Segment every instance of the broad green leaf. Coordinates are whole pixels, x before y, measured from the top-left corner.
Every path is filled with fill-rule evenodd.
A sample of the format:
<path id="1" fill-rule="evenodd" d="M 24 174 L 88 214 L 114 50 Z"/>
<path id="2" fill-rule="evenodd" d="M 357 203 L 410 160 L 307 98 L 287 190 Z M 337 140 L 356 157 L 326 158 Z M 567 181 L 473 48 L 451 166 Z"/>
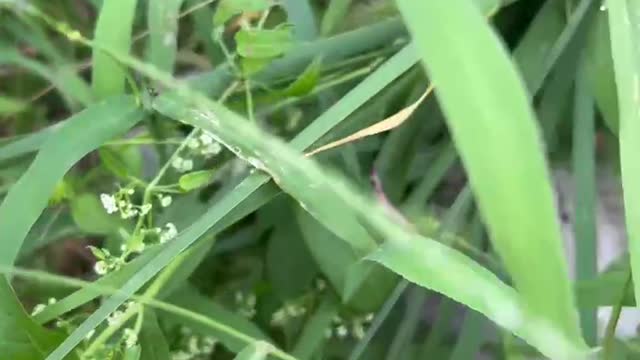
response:
<path id="1" fill-rule="evenodd" d="M 237 32 L 235 36 L 235 40 L 237 45 L 237 51 L 240 56 L 251 59 L 271 59 L 282 55 L 293 46 L 293 39 L 292 26 L 285 24 L 273 29 L 244 28 Z"/>
<path id="2" fill-rule="evenodd" d="M 97 196 L 90 193 L 83 193 L 72 198 L 70 203 L 72 216 L 77 226 L 83 231 L 90 234 L 100 234 L 104 235 L 116 233 L 118 229 L 122 224 L 118 215 L 108 215 Z"/>
<path id="3" fill-rule="evenodd" d="M 133 97 L 121 96 L 105 100 L 73 116 L 51 137 L 47 139 L 32 164 L 10 191 L 0 207 L 0 232 L 3 236 L 0 259 L 0 264 L 12 265 L 29 230 L 47 205 L 48 200 L 58 183 L 72 166 L 89 152 L 94 150 L 108 140 L 123 133 L 141 120 L 143 113 L 137 106 Z"/>
<path id="4" fill-rule="evenodd" d="M 186 191 L 190 191 L 207 185 L 212 181 L 215 174 L 217 170 L 202 170 L 192 172 L 182 175 L 179 179 L 179 184 L 182 190 Z"/>
<path id="5" fill-rule="evenodd" d="M 65 336 L 61 333 L 48 330 L 37 324 L 30 318 L 23 308 L 5 277 L 1 277 L 0 282 L 0 349 L 4 358 L 14 360 L 29 360 L 42 359 L 52 349 L 59 344 Z M 76 359 L 75 355 L 69 355 L 66 359 Z"/>
<path id="6" fill-rule="evenodd" d="M 249 345 L 242 350 L 242 351 L 237 354 L 234 360 L 263 360 L 267 359 L 267 357 L 270 351 L 272 346 L 270 344 L 258 342 L 254 344 Z"/>
<path id="7" fill-rule="evenodd" d="M 268 9 L 271 5 L 271 0 L 220 0 L 213 19 L 213 23 L 215 27 L 221 26 L 233 17 L 244 12 L 259 12 Z"/>
<path id="8" fill-rule="evenodd" d="M 173 72 L 177 49 L 178 19 L 180 8 L 184 0 L 164 0 L 160 1 L 148 1 L 147 20 L 150 34 L 147 59 L 151 63 L 163 71 Z"/>
<path id="9" fill-rule="evenodd" d="M 431 78 L 437 84 L 436 93 L 446 116 L 448 125 L 468 174 L 476 199 L 486 221 L 492 241 L 506 265 L 527 309 L 563 334 L 564 339 L 576 350 L 585 349 L 578 325 L 578 319 L 563 252 L 561 234 L 550 184 L 550 178 L 538 130 L 522 83 L 502 44 L 474 6 L 462 0 L 450 1 L 447 5 L 437 2 L 415 2 L 399 0 L 398 5 L 412 32 Z"/>
<path id="10" fill-rule="evenodd" d="M 167 340 L 159 325 L 155 311 L 147 308 L 144 308 L 144 318 L 139 338 L 141 350 L 140 360 L 170 360 L 171 358 L 169 347 Z"/>
<path id="11" fill-rule="evenodd" d="M 99 43 L 122 53 L 128 53 L 132 42 L 131 35 L 137 0 L 111 0 L 103 2 L 99 15 L 95 29 L 94 39 Z M 92 62 L 92 83 L 95 94 L 98 99 L 103 99 L 109 96 L 123 94 L 125 89 L 126 72 L 122 65 L 103 51 L 94 48 Z"/>
<path id="12" fill-rule="evenodd" d="M 640 131 L 640 112 L 638 112 L 638 98 L 640 91 L 640 44 L 636 25 L 640 19 L 640 3 L 624 0 L 622 1 L 607 1 L 609 20 L 609 27 L 618 100 L 619 117 L 620 121 L 618 134 L 620 146 L 621 168 L 625 215 L 628 238 L 631 269 L 634 280 L 634 293 L 636 299 L 640 298 L 640 246 L 640 224 L 638 220 L 640 216 L 640 164 L 636 156 L 640 153 L 640 142 L 638 138 Z"/>

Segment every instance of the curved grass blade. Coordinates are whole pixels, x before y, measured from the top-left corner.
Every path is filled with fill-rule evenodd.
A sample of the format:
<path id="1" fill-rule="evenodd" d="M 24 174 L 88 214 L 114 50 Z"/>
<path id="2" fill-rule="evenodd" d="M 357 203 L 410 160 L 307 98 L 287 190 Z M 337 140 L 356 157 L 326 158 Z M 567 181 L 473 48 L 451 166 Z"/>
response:
<path id="1" fill-rule="evenodd" d="M 97 22 L 94 37 L 96 41 L 116 51 L 123 53 L 128 53 L 132 42 L 131 35 L 137 0 L 111 0 L 103 2 Z M 114 59 L 111 56 L 100 50 L 94 48 L 92 61 L 93 65 L 92 72 L 92 83 L 95 95 L 100 100 L 112 95 L 118 95 L 124 93 L 126 76 L 125 69 Z"/>
<path id="2" fill-rule="evenodd" d="M 118 295 L 111 297 L 70 335 L 55 352 L 49 355 L 48 360 L 60 359 L 81 341 L 86 333 L 94 328 L 129 297 L 139 289 L 173 259 L 176 255 L 189 246 L 207 231 L 212 232 L 212 227 L 219 231 L 258 208 L 277 194 L 279 190 L 269 182 L 270 178 L 262 173 L 256 172 L 247 178 L 232 191 L 169 244 L 122 287 Z M 310 146 L 342 121 L 372 96 L 377 93 L 418 61 L 412 48 L 408 46 L 384 64 L 344 97 L 342 101 L 333 106 L 314 121 L 292 141 L 292 147 L 302 150 Z M 169 85 L 173 85 L 172 80 L 132 59 L 121 56 L 120 60 L 126 61 L 137 69 L 148 71 L 157 79 L 162 79 Z M 175 94 L 167 94 L 156 98 L 158 102 L 171 101 Z"/>
<path id="3" fill-rule="evenodd" d="M 415 38 L 430 75 L 436 85 L 438 98 L 442 106 L 455 143 L 466 168 L 479 206 L 486 220 L 493 242 L 503 259 L 529 311 L 542 319 L 558 331 L 577 349 L 585 349 L 578 325 L 578 319 L 563 253 L 561 234 L 540 137 L 523 85 L 504 48 L 474 6 L 462 0 L 443 2 L 418 2 L 399 0 L 398 4 Z M 389 249 L 399 255 L 398 250 Z"/>
<path id="4" fill-rule="evenodd" d="M 178 16 L 183 0 L 164 0 L 162 1 L 151 1 L 147 2 L 148 10 L 147 17 L 150 36 L 149 40 L 148 57 L 147 55 L 148 62 L 160 69 L 167 72 L 172 73 L 175 62 L 177 49 Z"/>
<path id="5" fill-rule="evenodd" d="M 66 123 L 62 122 L 43 129 L 20 137 L 0 147 L 0 161 L 8 160 L 17 157 L 29 154 L 38 151 L 50 136 L 56 132 L 60 128 Z"/>
<path id="6" fill-rule="evenodd" d="M 594 103 L 590 91 L 588 81 L 588 68 L 586 63 L 582 61 L 577 72 L 575 87 L 573 137 L 573 175 L 575 183 L 575 192 L 581 196 L 575 196 L 574 205 L 575 213 L 573 223 L 576 252 L 576 272 L 578 281 L 595 279 L 597 275 L 597 237 L 596 208 L 597 188 L 596 182 L 595 123 Z M 597 308 L 581 308 L 581 325 L 585 339 L 589 345 L 595 346 L 597 339 Z"/>
<path id="7" fill-rule="evenodd" d="M 619 136 L 622 180 L 626 223 L 629 245 L 630 261 L 634 282 L 634 292 L 636 300 L 640 298 L 640 256 L 640 209 L 640 164 L 637 157 L 640 152 L 640 114 L 638 110 L 638 99 L 640 95 L 640 45 L 636 25 L 640 17 L 640 4 L 634 1 L 621 0 L 607 1 L 612 52 L 618 98 L 619 120 Z"/>
<path id="8" fill-rule="evenodd" d="M 0 264 L 12 265 L 29 230 L 44 209 L 56 185 L 73 165 L 89 152 L 94 150 L 106 141 L 125 132 L 142 118 L 143 112 L 132 97 L 122 96 L 103 101 L 70 118 L 54 135 L 47 140 L 29 168 L 11 189 L 0 207 L 0 231 L 2 238 L 0 245 Z"/>
<path id="9" fill-rule="evenodd" d="M 71 107 L 78 103 L 85 105 L 92 103 L 92 95 L 87 86 L 80 78 L 72 79 L 69 75 L 64 73 L 69 69 L 53 69 L 35 60 L 25 57 L 16 50 L 2 44 L 0 44 L 0 64 L 10 64 L 24 68 L 34 73 L 53 84 L 59 90 Z"/>
<path id="10" fill-rule="evenodd" d="M 163 114 L 209 131 L 222 143 L 236 154 L 258 168 L 269 173 L 280 187 L 302 203 L 305 209 L 320 220 L 326 220 L 321 208 L 329 202 L 347 204 L 351 210 L 390 243 L 383 245 L 384 251 L 376 252 L 379 256 L 392 257 L 392 262 L 379 257 L 380 261 L 414 281 L 421 280 L 420 284 L 432 289 L 481 312 L 508 330 L 517 333 L 546 355 L 568 358 L 585 355 L 586 347 L 549 323 L 546 318 L 529 309 L 529 304 L 523 303 L 517 293 L 503 283 L 490 272 L 459 252 L 440 243 L 420 236 L 398 225 L 383 206 L 363 197 L 347 182 L 327 169 L 320 168 L 315 162 L 305 159 L 271 136 L 262 132 L 234 113 L 219 105 L 201 103 L 196 107 L 190 107 L 187 102 L 166 98 L 154 103 L 154 107 Z M 395 262 L 410 255 L 418 259 L 418 264 L 407 263 L 396 266 Z M 420 274 L 420 278 L 414 278 L 408 269 Z M 550 332 L 555 340 L 550 346 L 548 339 Z"/>

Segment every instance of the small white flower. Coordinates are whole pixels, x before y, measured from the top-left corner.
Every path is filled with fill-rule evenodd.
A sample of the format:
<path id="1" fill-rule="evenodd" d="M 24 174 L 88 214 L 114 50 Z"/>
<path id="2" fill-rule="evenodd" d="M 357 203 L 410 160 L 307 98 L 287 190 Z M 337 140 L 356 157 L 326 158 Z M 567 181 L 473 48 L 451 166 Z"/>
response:
<path id="1" fill-rule="evenodd" d="M 372 313 L 368 313 L 365 317 L 365 319 L 364 317 L 365 322 L 371 322 L 374 318 L 374 314 Z"/>
<path id="2" fill-rule="evenodd" d="M 255 307 L 256 303 L 256 298 L 255 294 L 250 294 L 247 296 L 246 303 L 249 307 Z"/>
<path id="3" fill-rule="evenodd" d="M 94 272 L 98 275 L 105 275 L 108 271 L 108 266 L 106 262 L 101 260 L 99 261 L 97 261 L 94 265 Z"/>
<path id="4" fill-rule="evenodd" d="M 44 304 L 36 304 L 32 310 L 31 315 L 34 316 L 42 312 L 46 307 Z"/>
<path id="5" fill-rule="evenodd" d="M 363 338 L 364 338 L 365 334 L 364 328 L 360 322 L 358 321 L 357 321 L 353 323 L 352 330 L 354 337 L 359 340 Z"/>
<path id="6" fill-rule="evenodd" d="M 172 197 L 168 195 L 164 196 L 161 196 L 160 198 L 160 202 L 161 206 L 165 208 L 171 205 L 172 201 Z"/>
<path id="7" fill-rule="evenodd" d="M 47 303 L 49 304 L 47 305 L 51 305 L 56 303 L 57 301 L 57 299 L 53 297 L 52 297 L 50 298 L 49 298 Z"/>
<path id="8" fill-rule="evenodd" d="M 345 325 L 340 325 L 336 330 L 336 332 L 339 338 L 343 338 L 347 336 L 348 334 L 348 330 Z"/>
<path id="9" fill-rule="evenodd" d="M 127 204 L 129 205 L 122 211 L 121 216 L 122 219 L 128 219 L 134 217 L 139 213 L 137 209 L 133 208 L 131 204 Z"/>
<path id="10" fill-rule="evenodd" d="M 207 133 L 208 132 L 203 132 L 199 137 L 200 141 L 203 145 L 207 145 L 212 144 L 214 140 L 211 134 Z"/>
<path id="11" fill-rule="evenodd" d="M 137 332 L 134 330 L 129 328 L 125 328 L 123 334 L 126 348 L 131 348 L 136 345 L 136 344 L 138 340 Z"/>
<path id="12" fill-rule="evenodd" d="M 189 159 L 185 159 L 181 157 L 178 156 L 173 160 L 171 165 L 176 171 L 181 172 L 186 172 L 192 170 L 193 166 L 193 161 Z"/>
<path id="13" fill-rule="evenodd" d="M 165 231 L 161 233 L 160 238 L 160 243 L 165 243 L 175 238 L 178 234 L 177 229 L 173 223 L 167 223 L 165 226 Z"/>
<path id="14" fill-rule="evenodd" d="M 193 357 L 193 355 L 185 351 L 184 351 L 181 350 L 174 353 L 172 353 L 172 360 L 191 360 Z"/>
<path id="15" fill-rule="evenodd" d="M 139 306 L 139 305 L 137 302 L 133 301 L 128 301 L 125 305 L 125 309 L 126 307 L 127 311 L 132 311 L 136 310 Z"/>
<path id="16" fill-rule="evenodd" d="M 141 206 L 140 211 L 140 215 L 143 216 L 147 215 L 152 208 L 152 204 L 148 203 Z"/>
<path id="17" fill-rule="evenodd" d="M 187 145 L 189 148 L 194 150 L 200 147 L 200 143 L 198 139 L 190 139 L 187 143 Z"/>
<path id="18" fill-rule="evenodd" d="M 106 194 L 104 193 L 100 195 L 100 199 L 104 208 L 105 208 L 108 214 L 110 214 L 114 213 L 118 211 L 118 208 L 116 204 L 116 200 L 114 196 L 112 195 Z"/>
<path id="19" fill-rule="evenodd" d="M 86 333 L 85 339 L 88 340 L 92 338 L 95 333 L 95 329 L 90 330 L 87 334 Z"/>
<path id="20" fill-rule="evenodd" d="M 602 4 L 599 9 L 601 11 L 605 11 L 607 10 L 606 5 Z"/>
<path id="21" fill-rule="evenodd" d="M 201 150 L 201 154 L 205 157 L 218 155 L 222 150 L 222 146 L 218 143 L 212 143 L 207 145 Z"/>
<path id="22" fill-rule="evenodd" d="M 191 171 L 193 168 L 193 161 L 189 159 L 187 159 L 183 161 L 183 171 Z"/>
<path id="23" fill-rule="evenodd" d="M 189 352 L 194 353 L 198 353 L 200 352 L 200 348 L 198 342 L 198 338 L 196 337 L 190 337 L 188 343 L 188 348 Z"/>
<path id="24" fill-rule="evenodd" d="M 107 322 L 110 327 L 119 323 L 121 318 L 123 314 L 123 312 L 118 310 L 119 311 L 114 311 L 111 315 L 107 317 Z"/>
<path id="25" fill-rule="evenodd" d="M 273 313 L 271 320 L 271 325 L 277 326 L 281 326 L 285 324 L 287 321 L 287 315 L 284 309 L 280 309 Z"/>
<path id="26" fill-rule="evenodd" d="M 210 337 L 205 337 L 202 341 L 201 353 L 202 352 L 206 354 L 210 354 L 214 349 L 217 342 L 217 339 L 213 337 L 209 336 Z"/>
<path id="27" fill-rule="evenodd" d="M 127 189 L 127 194 L 129 195 L 133 195 L 135 192 L 136 191 L 132 188 L 128 188 L 130 189 Z"/>

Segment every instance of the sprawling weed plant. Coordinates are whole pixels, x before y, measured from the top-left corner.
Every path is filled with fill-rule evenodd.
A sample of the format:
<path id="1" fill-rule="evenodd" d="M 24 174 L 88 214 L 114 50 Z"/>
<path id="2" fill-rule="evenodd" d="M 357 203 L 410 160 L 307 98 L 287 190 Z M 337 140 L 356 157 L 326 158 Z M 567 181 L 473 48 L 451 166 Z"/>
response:
<path id="1" fill-rule="evenodd" d="M 640 2 L 631 0 L 276 0 L 0 0 L 0 294 L 0 359 L 173 360 L 204 359 L 531 359 L 632 358 L 640 353 L 636 335 L 616 336 L 623 306 L 634 306 L 640 287 L 631 280 L 640 274 Z M 598 269 L 597 175 L 605 172 L 623 185 L 628 252 L 605 269 Z M 569 169 L 574 179 L 573 213 L 566 220 L 558 209 L 552 168 Z M 562 226 L 574 232 L 575 262 L 566 254 Z M 610 317 L 597 317 L 605 306 Z"/>

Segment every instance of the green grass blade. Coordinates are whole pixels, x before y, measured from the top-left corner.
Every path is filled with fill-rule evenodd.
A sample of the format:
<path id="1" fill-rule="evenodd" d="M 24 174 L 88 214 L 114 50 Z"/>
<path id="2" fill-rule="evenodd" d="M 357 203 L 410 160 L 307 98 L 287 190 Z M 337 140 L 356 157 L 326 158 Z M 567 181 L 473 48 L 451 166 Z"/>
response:
<path id="1" fill-rule="evenodd" d="M 336 29 L 337 25 L 343 21 L 347 14 L 350 6 L 351 6 L 352 0 L 331 0 L 323 16 L 320 31 L 322 36 L 326 36 L 332 33 Z"/>
<path id="2" fill-rule="evenodd" d="M 161 70 L 171 73 L 173 72 L 177 50 L 178 17 L 181 6 L 184 0 L 164 0 L 160 1 L 147 1 L 148 8 L 147 17 L 149 32 L 149 38 L 147 60 Z"/>
<path id="3" fill-rule="evenodd" d="M 548 1 L 534 21 L 531 30 L 515 51 L 514 58 L 523 70 L 523 77 L 531 94 L 535 95 L 541 87 L 554 66 L 572 44 L 579 40 L 584 39 L 586 21 L 595 10 L 595 0 L 582 0 L 576 7 L 567 21 L 565 27 L 562 11 L 564 4 L 553 1 Z"/>
<path id="4" fill-rule="evenodd" d="M 458 340 L 449 359 L 452 360 L 462 360 L 475 359 L 484 341 L 484 337 L 485 331 L 484 327 L 486 324 L 485 318 L 480 314 L 469 310 L 465 315 L 464 324 L 460 332 Z"/>
<path id="5" fill-rule="evenodd" d="M 532 313 L 548 322 L 549 326 L 556 328 L 577 350 L 584 347 L 580 334 L 577 315 L 563 253 L 561 236 L 545 158 L 535 121 L 522 83 L 504 48 L 481 15 L 472 5 L 460 0 L 449 2 L 413 2 L 404 0 L 397 2 L 413 33 L 428 70 L 436 86 L 436 92 L 445 113 L 449 127 L 469 175 L 476 199 L 486 221 L 493 241 L 508 269 L 524 301 Z"/>
<path id="6" fill-rule="evenodd" d="M 637 158 L 640 153 L 640 142 L 637 138 L 640 134 L 640 115 L 637 102 L 640 95 L 640 44 L 638 40 L 638 31 L 634 27 L 640 15 L 640 4 L 634 1 L 618 0 L 607 2 L 613 60 L 618 98 L 619 120 L 619 135 L 622 181 L 626 224 L 628 237 L 631 268 L 634 280 L 634 292 L 636 299 L 640 298 L 640 264 L 640 218 L 640 163 Z"/>
<path id="7" fill-rule="evenodd" d="M 288 21 L 294 24 L 294 35 L 296 40 L 301 41 L 307 41 L 315 39 L 317 36 L 317 30 L 315 16 L 309 0 L 284 0 L 283 5 L 287 13 Z"/>
<path id="8" fill-rule="evenodd" d="M 575 85 L 573 144 L 573 176 L 575 183 L 575 193 L 580 195 L 575 197 L 575 210 L 573 222 L 576 245 L 576 267 L 577 281 L 594 279 L 597 275 L 597 241 L 596 218 L 596 198 L 597 194 L 596 181 L 595 135 L 595 122 L 594 103 L 590 91 L 588 82 L 587 65 L 583 62 L 579 68 Z M 596 308 L 582 308 L 580 317 L 584 336 L 589 345 L 596 346 L 597 326 Z"/>
<path id="9" fill-rule="evenodd" d="M 29 230 L 46 207 L 50 196 L 53 192 L 55 187 L 69 169 L 86 154 L 94 150 L 108 140 L 123 133 L 141 120 L 143 113 L 132 97 L 125 96 L 108 99 L 95 105 L 69 119 L 66 124 L 44 143 L 41 150 L 27 171 L 12 188 L 0 207 L 0 231 L 3 235 L 3 240 L 0 246 L 0 264 L 12 265 Z"/>
<path id="10" fill-rule="evenodd" d="M 618 112 L 618 103 L 615 76 L 607 15 L 607 11 L 599 11 L 596 15 L 591 27 L 586 49 L 586 56 L 589 66 L 589 77 L 591 90 L 596 100 L 599 109 L 605 122 L 612 132 L 617 134 L 619 125 Z"/>
<path id="11" fill-rule="evenodd" d="M 128 53 L 132 42 L 131 35 L 137 0 L 112 0 L 103 2 L 97 22 L 94 35 L 94 40 L 116 51 L 123 53 Z M 94 49 L 93 56 L 92 83 L 95 95 L 98 99 L 102 99 L 112 95 L 116 95 L 124 93 L 126 76 L 125 69 L 114 59 L 111 56 L 100 50 Z"/>
<path id="12" fill-rule="evenodd" d="M 92 101 L 92 95 L 87 86 L 80 78 L 71 79 L 65 72 L 70 69 L 53 69 L 33 59 L 31 59 L 19 53 L 17 50 L 7 47 L 0 43 L 0 64 L 8 64 L 17 66 L 28 70 L 34 73 L 52 83 L 61 93 L 72 109 L 76 104 L 89 105 Z"/>
<path id="13" fill-rule="evenodd" d="M 48 138 L 57 131 L 60 127 L 64 126 L 64 122 L 63 122 L 23 136 L 21 136 L 0 147 L 0 161 L 8 160 L 38 151 Z"/>

